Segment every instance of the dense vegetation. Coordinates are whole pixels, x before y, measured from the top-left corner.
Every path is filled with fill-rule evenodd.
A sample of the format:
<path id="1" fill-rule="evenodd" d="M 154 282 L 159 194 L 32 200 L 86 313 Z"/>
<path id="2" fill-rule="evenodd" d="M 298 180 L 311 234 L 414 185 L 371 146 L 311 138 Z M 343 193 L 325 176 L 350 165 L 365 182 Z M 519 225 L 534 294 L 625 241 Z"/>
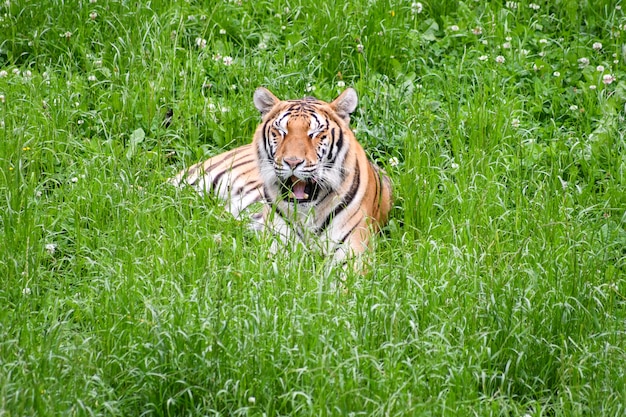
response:
<path id="1" fill-rule="evenodd" d="M 292 0 L 139 2 L 104 0 L 9 0 L 0 4 L 0 229 L 0 415 L 250 415 L 373 416 L 437 415 L 620 416 L 626 411 L 626 371 L 626 17 L 619 1 L 434 1 L 365 0 L 345 2 Z M 265 85 L 283 99 L 313 95 L 329 101 L 348 85 L 357 89 L 361 101 L 352 123 L 360 142 L 394 180 L 396 200 L 391 222 L 377 241 L 365 275 L 347 273 L 345 285 L 335 285 L 343 271 L 326 272 L 324 258 L 305 250 L 268 256 L 269 243 L 226 213 L 214 199 L 165 185 L 165 180 L 186 165 L 249 141 L 260 118 L 250 98 L 258 85 Z"/>

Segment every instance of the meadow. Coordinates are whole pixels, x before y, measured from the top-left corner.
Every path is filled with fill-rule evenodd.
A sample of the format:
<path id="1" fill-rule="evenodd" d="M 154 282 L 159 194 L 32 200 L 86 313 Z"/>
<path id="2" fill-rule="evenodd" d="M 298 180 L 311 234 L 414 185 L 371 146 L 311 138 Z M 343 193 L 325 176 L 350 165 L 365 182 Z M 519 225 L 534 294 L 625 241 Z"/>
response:
<path id="1" fill-rule="evenodd" d="M 626 3 L 605 0 L 513 1 L 288 0 L 132 1 L 122 0 L 2 0 L 0 10 L 0 416 L 624 416 L 626 404 Z M 326 270 L 326 260 L 304 249 L 269 255 L 270 242 L 230 216 L 214 198 L 169 186 L 165 181 L 185 166 L 250 141 L 260 119 L 251 97 L 257 86 L 266 86 L 281 98 L 317 97 L 329 101 L 351 85 L 361 100 L 351 125 L 370 156 L 392 176 L 395 198 L 391 219 L 368 256 L 366 274 Z"/>

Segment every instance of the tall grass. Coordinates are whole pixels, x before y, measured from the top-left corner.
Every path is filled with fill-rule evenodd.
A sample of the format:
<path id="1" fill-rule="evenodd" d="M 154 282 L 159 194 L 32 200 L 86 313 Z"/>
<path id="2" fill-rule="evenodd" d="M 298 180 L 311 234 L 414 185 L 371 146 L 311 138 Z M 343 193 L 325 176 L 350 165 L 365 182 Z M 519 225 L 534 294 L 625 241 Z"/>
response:
<path id="1" fill-rule="evenodd" d="M 402 2 L 393 0 L 346 2 L 265 1 L 155 2 L 139 5 L 121 1 L 47 2 L 43 4 L 17 0 L 0 5 L 0 234 L 0 415 L 440 415 L 623 416 L 626 402 L 626 262 L 626 181 L 624 35 L 626 20 L 620 2 Z M 367 274 L 326 270 L 322 257 L 305 249 L 270 255 L 270 242 L 227 214 L 213 198 L 166 186 L 165 180 L 185 165 L 249 141 L 259 119 L 250 98 L 260 84 L 286 99 L 312 95 L 330 101 L 346 86 L 356 87 L 361 102 L 351 124 L 372 158 L 388 170 L 396 189 L 392 219 L 366 258 Z"/>

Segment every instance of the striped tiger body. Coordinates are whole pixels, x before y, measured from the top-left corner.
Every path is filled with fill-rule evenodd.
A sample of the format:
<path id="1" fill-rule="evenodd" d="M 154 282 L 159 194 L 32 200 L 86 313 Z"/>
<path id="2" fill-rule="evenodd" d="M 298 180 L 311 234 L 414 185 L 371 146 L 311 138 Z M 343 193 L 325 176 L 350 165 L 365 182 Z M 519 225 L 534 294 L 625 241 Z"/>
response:
<path id="1" fill-rule="evenodd" d="M 308 247 L 318 246 L 326 254 L 339 261 L 348 255 L 361 253 L 366 249 L 372 232 L 377 231 L 387 220 L 392 201 L 391 182 L 384 172 L 371 162 L 349 127 L 349 118 L 358 103 L 356 92 L 351 87 L 330 103 L 311 98 L 281 101 L 265 88 L 258 88 L 254 95 L 254 104 L 262 115 L 262 121 L 255 133 L 252 143 L 213 157 L 180 173 L 170 181 L 176 185 L 192 185 L 199 191 L 213 192 L 226 202 L 228 210 L 236 216 L 253 203 L 261 201 L 265 203 L 261 214 L 253 217 L 256 225 L 264 225 L 286 242 L 299 242 Z"/>

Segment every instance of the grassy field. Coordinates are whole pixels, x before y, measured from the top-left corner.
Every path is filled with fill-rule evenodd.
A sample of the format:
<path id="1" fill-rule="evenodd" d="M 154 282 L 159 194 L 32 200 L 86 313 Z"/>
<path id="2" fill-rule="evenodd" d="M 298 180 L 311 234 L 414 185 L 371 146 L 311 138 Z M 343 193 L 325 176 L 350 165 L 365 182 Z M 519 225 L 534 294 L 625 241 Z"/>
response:
<path id="1" fill-rule="evenodd" d="M 233 416 L 624 416 L 626 405 L 626 18 L 619 1 L 434 1 L 364 0 L 348 2 L 299 0 L 117 1 L 6 0 L 0 8 L 0 416 Z M 366 275 L 348 275 L 344 291 L 334 285 L 341 272 L 324 275 L 325 260 L 304 250 L 268 255 L 269 242 L 253 233 L 210 198 L 166 185 L 165 180 L 186 165 L 249 141 L 260 118 L 252 103 L 252 91 L 262 84 L 284 99 L 314 95 L 329 101 L 348 85 L 357 89 L 361 101 L 351 124 L 372 158 L 388 170 L 396 188 L 392 221 L 377 240 Z"/>

